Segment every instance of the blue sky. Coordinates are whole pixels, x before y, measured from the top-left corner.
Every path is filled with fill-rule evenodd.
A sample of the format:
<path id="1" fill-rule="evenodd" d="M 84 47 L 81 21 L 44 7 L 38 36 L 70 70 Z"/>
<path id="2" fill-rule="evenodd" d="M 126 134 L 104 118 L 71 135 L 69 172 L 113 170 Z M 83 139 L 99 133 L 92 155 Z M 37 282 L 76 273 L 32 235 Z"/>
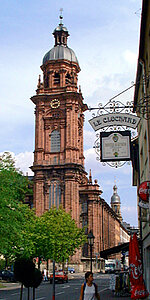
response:
<path id="1" fill-rule="evenodd" d="M 81 87 L 85 103 L 92 107 L 98 105 L 101 101 L 104 105 L 112 97 L 131 85 L 131 82 L 135 82 L 139 42 L 140 19 L 141 9 L 141 0 L 107 0 L 109 1 L 95 0 L 91 1 L 79 0 L 74 1 L 58 0 L 53 1 L 49 0 L 21 0 L 0 0 L 1 4 L 0 17 L 0 65 L 1 69 L 0 76 L 1 87 L 0 90 L 0 152 L 9 151 L 14 154 L 16 161 L 16 165 L 22 169 L 24 173 L 29 172 L 29 168 L 32 164 L 33 153 L 34 149 L 34 106 L 30 99 L 35 93 L 39 74 L 42 74 L 40 68 L 44 54 L 53 47 L 54 43 L 52 32 L 59 22 L 59 10 L 63 7 L 64 24 L 68 29 L 70 36 L 68 40 L 68 46 L 74 50 L 77 56 L 81 69 L 78 82 Z M 92 118 L 91 112 L 85 112 L 84 140 L 85 158 L 85 165 L 87 172 L 92 169 L 93 179 L 97 178 L 105 200 L 109 203 L 113 192 L 113 187 L 115 178 L 118 189 L 118 193 L 121 199 L 121 209 L 124 220 L 132 225 L 137 225 L 136 198 L 136 187 L 132 187 L 132 170 L 131 165 L 126 165 L 122 168 L 114 169 L 107 166 L 103 167 L 96 159 L 96 154 L 93 148 L 95 139 L 95 134 L 87 121 Z M 123 95 L 118 99 L 124 103 L 133 99 L 134 90 L 132 89 Z"/>

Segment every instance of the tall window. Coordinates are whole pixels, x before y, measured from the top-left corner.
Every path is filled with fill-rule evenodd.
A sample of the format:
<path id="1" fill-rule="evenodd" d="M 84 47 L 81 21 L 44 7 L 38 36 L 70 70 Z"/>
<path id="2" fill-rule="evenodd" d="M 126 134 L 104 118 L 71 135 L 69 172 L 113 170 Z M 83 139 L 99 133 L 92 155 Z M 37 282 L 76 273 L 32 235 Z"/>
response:
<path id="1" fill-rule="evenodd" d="M 66 84 L 72 83 L 71 82 L 71 77 L 69 73 L 67 73 L 65 77 L 65 80 Z"/>
<path id="2" fill-rule="evenodd" d="M 51 181 L 49 191 L 49 209 L 53 207 L 59 208 L 61 201 L 61 190 L 59 181 Z"/>
<path id="3" fill-rule="evenodd" d="M 54 84 L 56 85 L 60 85 L 60 74 L 56 72 L 55 71 L 54 78 Z"/>
<path id="4" fill-rule="evenodd" d="M 56 130 L 54 130 L 51 134 L 51 152 L 60 152 L 60 132 Z"/>

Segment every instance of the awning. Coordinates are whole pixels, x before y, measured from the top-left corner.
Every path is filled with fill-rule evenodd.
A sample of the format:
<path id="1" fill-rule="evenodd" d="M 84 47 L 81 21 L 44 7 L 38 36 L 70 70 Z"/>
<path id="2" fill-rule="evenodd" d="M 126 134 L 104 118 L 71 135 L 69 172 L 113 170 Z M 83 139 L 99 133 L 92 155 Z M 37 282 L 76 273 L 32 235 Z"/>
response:
<path id="1" fill-rule="evenodd" d="M 129 242 L 125 243 L 124 243 L 114 247 L 106 249 L 107 250 L 100 251 L 100 257 L 106 259 L 107 259 L 107 257 L 113 254 L 118 253 L 122 251 L 129 251 Z"/>

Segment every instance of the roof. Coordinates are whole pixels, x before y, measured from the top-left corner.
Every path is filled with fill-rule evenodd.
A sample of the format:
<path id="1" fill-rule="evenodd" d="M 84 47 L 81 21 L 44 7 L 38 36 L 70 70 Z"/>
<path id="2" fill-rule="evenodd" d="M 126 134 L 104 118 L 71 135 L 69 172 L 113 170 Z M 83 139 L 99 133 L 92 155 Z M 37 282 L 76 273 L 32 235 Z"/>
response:
<path id="1" fill-rule="evenodd" d="M 125 251 L 129 251 L 129 242 L 125 242 L 127 243 L 123 243 L 117 246 L 111 248 L 105 249 L 107 250 L 100 251 L 100 257 L 106 259 L 107 259 L 107 257 L 113 254 L 118 253 L 123 251 L 127 252 Z M 141 245 L 141 240 L 138 239 L 139 245 L 140 247 Z"/>
<path id="2" fill-rule="evenodd" d="M 106 259 L 107 259 L 107 257 L 113 254 L 118 253 L 122 251 L 128 251 L 129 249 L 129 242 L 125 243 L 124 243 L 114 247 L 106 249 L 107 250 L 100 251 L 100 257 Z"/>
<path id="3" fill-rule="evenodd" d="M 115 184 L 113 188 L 114 192 L 111 198 L 111 204 L 120 203 L 120 197 L 117 193 L 117 187 Z"/>
<path id="4" fill-rule="evenodd" d="M 62 45 L 56 45 L 58 46 L 54 46 L 51 50 L 46 53 L 43 59 L 43 64 L 44 64 L 48 61 L 57 60 L 61 59 L 66 60 L 77 63 L 78 64 L 79 64 L 76 56 L 73 50 L 70 48 L 66 46 Z"/>
<path id="5" fill-rule="evenodd" d="M 60 22 L 58 26 L 55 29 L 53 33 L 55 41 L 55 44 L 53 48 L 46 53 L 43 59 L 43 64 L 44 64 L 49 61 L 58 60 L 66 60 L 68 61 L 77 63 L 79 65 L 77 58 L 74 52 L 71 48 L 68 47 L 67 43 L 67 39 L 69 35 L 67 28 L 63 25 L 62 21 L 63 17 L 61 15 L 60 17 Z"/>

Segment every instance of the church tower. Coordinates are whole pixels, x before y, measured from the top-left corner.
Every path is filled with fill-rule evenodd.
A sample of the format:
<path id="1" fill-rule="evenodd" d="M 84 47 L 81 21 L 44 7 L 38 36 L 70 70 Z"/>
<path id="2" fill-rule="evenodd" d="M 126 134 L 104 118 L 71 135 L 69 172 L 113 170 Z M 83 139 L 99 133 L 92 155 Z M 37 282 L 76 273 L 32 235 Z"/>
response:
<path id="1" fill-rule="evenodd" d="M 87 105 L 83 103 L 83 99 L 81 91 L 77 85 L 80 68 L 77 58 L 73 50 L 67 46 L 67 42 L 69 34 L 67 28 L 62 24 L 63 19 L 60 15 L 60 22 L 53 33 L 55 43 L 53 48 L 45 54 L 41 68 L 43 72 L 43 81 L 39 76 L 38 84 L 35 96 L 30 98 L 35 105 L 35 141 L 34 162 L 31 170 L 34 172 L 34 205 L 37 215 L 41 215 L 45 211 L 49 210 L 53 206 L 58 207 L 61 205 L 67 212 L 71 211 L 72 216 L 78 225 L 80 220 L 79 211 L 79 185 L 83 182 L 86 175 L 84 167 L 83 142 L 83 129 L 84 117 L 83 112 L 87 109 Z"/>
<path id="2" fill-rule="evenodd" d="M 113 209 L 117 216 L 120 221 L 122 221 L 121 211 L 121 207 L 119 206 L 121 206 L 120 197 L 117 192 L 117 188 L 116 183 L 113 187 L 113 191 L 114 191 L 112 196 L 111 199 L 111 208 Z"/>

